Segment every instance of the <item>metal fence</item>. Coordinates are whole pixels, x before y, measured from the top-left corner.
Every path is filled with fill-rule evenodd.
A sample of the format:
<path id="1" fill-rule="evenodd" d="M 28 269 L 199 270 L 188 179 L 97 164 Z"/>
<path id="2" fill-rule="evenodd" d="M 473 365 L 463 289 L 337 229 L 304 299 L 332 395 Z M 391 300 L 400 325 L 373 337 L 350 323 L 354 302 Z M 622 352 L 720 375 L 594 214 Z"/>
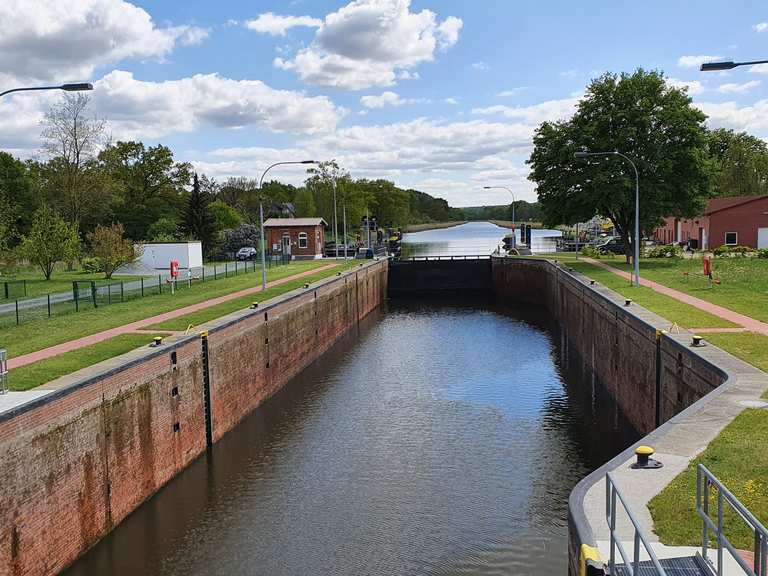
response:
<path id="1" fill-rule="evenodd" d="M 27 280 L 10 280 L 1 282 L 2 288 L 0 291 L 0 298 L 5 299 L 10 299 L 26 297 L 27 295 Z"/>
<path id="2" fill-rule="evenodd" d="M 7 358 L 7 354 L 5 349 L 0 349 L 0 394 L 5 394 L 8 390 L 8 379 Z"/>
<path id="3" fill-rule="evenodd" d="M 74 313 L 151 296 L 185 291 L 191 289 L 201 283 L 209 282 L 261 271 L 261 265 L 255 261 L 214 263 L 188 272 L 182 271 L 174 282 L 166 274 L 127 281 L 74 281 L 71 292 L 51 293 L 25 299 L 17 298 L 0 303 L 0 329 L 36 320 Z M 267 269 L 288 264 L 290 260 L 279 256 L 267 259 Z"/>
<path id="4" fill-rule="evenodd" d="M 717 576 L 723 576 L 723 553 L 726 549 L 748 576 L 768 576 L 766 561 L 768 554 L 768 531 L 747 509 L 703 464 L 699 463 L 697 468 L 696 510 L 703 523 L 702 532 L 702 556 L 707 559 L 710 541 L 710 529 L 714 534 L 717 550 Z M 736 517 L 745 522 L 754 535 L 753 562 L 751 567 L 748 563 L 726 537 L 724 529 L 724 517 L 728 509 Z M 715 501 L 714 518 L 711 516 L 710 499 Z"/>

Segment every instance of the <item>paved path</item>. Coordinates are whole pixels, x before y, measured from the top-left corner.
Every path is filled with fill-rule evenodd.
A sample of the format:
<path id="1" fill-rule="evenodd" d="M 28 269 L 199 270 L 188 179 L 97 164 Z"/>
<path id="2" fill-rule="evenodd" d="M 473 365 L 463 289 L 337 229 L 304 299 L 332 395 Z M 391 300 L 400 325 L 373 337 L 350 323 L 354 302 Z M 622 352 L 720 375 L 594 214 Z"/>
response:
<path id="1" fill-rule="evenodd" d="M 130 333 L 149 325 L 180 317 L 201 310 L 241 297 L 260 292 L 261 285 L 239 291 L 174 310 L 151 317 L 143 319 L 74 340 L 69 341 L 24 355 L 8 359 L 8 368 L 12 369 L 55 356 L 59 354 L 91 345 L 122 334 Z M 312 269 L 267 283 L 268 288 L 284 284 L 303 277 L 336 267 L 338 264 L 334 263 Z"/>
<path id="2" fill-rule="evenodd" d="M 752 332 L 768 335 L 768 324 L 685 293 L 641 277 L 640 284 L 667 296 L 738 325 Z M 630 273 L 617 269 L 603 262 L 589 258 L 582 258 L 582 260 L 629 280 L 633 279 Z"/>

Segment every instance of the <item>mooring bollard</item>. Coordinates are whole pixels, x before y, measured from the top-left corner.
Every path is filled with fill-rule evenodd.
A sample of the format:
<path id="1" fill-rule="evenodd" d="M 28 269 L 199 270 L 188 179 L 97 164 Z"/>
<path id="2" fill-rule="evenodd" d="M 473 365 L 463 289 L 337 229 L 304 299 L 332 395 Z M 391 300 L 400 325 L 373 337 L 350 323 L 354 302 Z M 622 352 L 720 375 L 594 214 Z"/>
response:
<path id="1" fill-rule="evenodd" d="M 694 347 L 700 347 L 704 346 L 703 339 L 701 336 L 697 335 L 693 335 L 692 338 L 691 346 Z"/>
<path id="2" fill-rule="evenodd" d="M 632 301 L 631 299 L 626 299 L 625 302 L 625 307 L 629 307 L 631 305 Z"/>
<path id="3" fill-rule="evenodd" d="M 258 308 L 259 304 L 257 301 L 255 301 L 251 303 L 250 307 L 251 309 L 255 309 Z"/>
<path id="4" fill-rule="evenodd" d="M 651 458 L 655 451 L 651 446 L 642 445 L 635 448 L 636 462 L 629 466 L 633 469 L 657 469 L 663 467 L 663 464 L 657 460 Z"/>
<path id="5" fill-rule="evenodd" d="M 162 345 L 163 337 L 161 336 L 156 336 L 153 338 L 153 342 L 152 346 L 157 347 L 161 346 Z"/>

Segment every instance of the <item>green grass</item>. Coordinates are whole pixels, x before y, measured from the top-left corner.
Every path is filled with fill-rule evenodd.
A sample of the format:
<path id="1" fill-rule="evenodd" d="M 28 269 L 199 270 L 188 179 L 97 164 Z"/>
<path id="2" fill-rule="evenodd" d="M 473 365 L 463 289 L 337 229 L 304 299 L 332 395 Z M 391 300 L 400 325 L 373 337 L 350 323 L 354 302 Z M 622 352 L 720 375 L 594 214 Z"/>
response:
<path id="1" fill-rule="evenodd" d="M 639 304 L 647 309 L 684 328 L 701 328 L 734 327 L 733 323 L 710 314 L 645 287 L 638 287 L 631 286 L 628 280 L 624 279 L 609 271 L 601 269 L 584 261 L 568 260 L 568 266 Z"/>
<path id="2" fill-rule="evenodd" d="M 686 470 L 677 477 L 648 504 L 654 521 L 654 530 L 665 545 L 700 545 L 702 522 L 695 513 L 696 475 L 696 465 L 701 461 L 764 525 L 768 520 L 768 452 L 764 448 L 768 442 L 768 411 L 761 409 L 747 409 L 729 424 L 709 445 L 704 452 L 691 462 Z M 751 549 L 754 536 L 741 519 L 729 512 L 725 514 L 726 536 L 738 549 Z M 710 511 L 716 512 L 716 502 L 710 499 Z"/>
<path id="3" fill-rule="evenodd" d="M 763 371 L 768 372 L 768 336 L 757 333 L 746 332 L 742 333 L 714 333 L 704 335 L 705 339 L 716 346 L 725 350 L 737 357 L 755 366 Z"/>
<path id="4" fill-rule="evenodd" d="M 65 353 L 11 370 L 9 377 L 9 389 L 16 391 L 28 390 L 63 376 L 105 360 L 125 353 L 151 343 L 153 335 L 132 333 L 120 335 L 104 341 L 73 351 Z"/>
<path id="5" fill-rule="evenodd" d="M 19 293 L 11 292 L 9 300 L 38 297 L 51 293 L 72 292 L 72 281 L 96 281 L 99 286 L 111 282 L 126 282 L 139 280 L 142 276 L 115 276 L 109 281 L 105 280 L 103 273 L 88 273 L 76 271 L 55 270 L 50 280 L 46 281 L 41 271 L 32 269 L 28 269 L 12 275 L 0 275 L 0 282 L 16 280 L 26 280 L 27 288 L 27 296 L 23 297 L 23 292 Z M 4 302 L 4 289 L 0 284 L 0 302 Z M 21 290 L 21 287 L 15 288 L 11 290 Z"/>
<path id="6" fill-rule="evenodd" d="M 348 269 L 357 266 L 360 262 L 349 261 L 345 263 L 341 261 L 339 266 L 331 271 L 324 271 L 282 284 L 268 289 L 264 292 L 235 299 L 177 318 L 149 326 L 146 328 L 157 330 L 172 330 L 176 331 L 185 330 L 191 325 L 196 326 L 242 309 L 248 308 L 254 300 L 262 302 L 300 287 L 307 283 L 311 283 L 322 279 L 339 271 Z"/>
<path id="7" fill-rule="evenodd" d="M 707 279 L 702 275 L 702 259 L 691 259 L 674 258 L 670 259 L 641 259 L 641 277 L 651 280 L 764 322 L 768 322 L 768 259 L 752 258 L 716 258 L 712 259 L 713 277 L 721 282 L 709 288 Z M 623 270 L 628 271 L 629 267 L 622 257 L 611 257 L 601 260 Z"/>
<path id="8" fill-rule="evenodd" d="M 160 295 L 152 295 L 144 298 L 83 311 L 77 313 L 73 312 L 47 319 L 34 320 L 4 329 L 0 334 L 0 348 L 7 349 L 9 357 L 21 355 L 128 323 L 258 285 L 260 281 L 260 274 L 249 273 L 197 284 L 188 289 L 181 290 L 174 295 L 165 292 Z M 329 264 L 327 260 L 297 262 L 270 269 L 267 276 L 270 281 L 282 278 Z M 336 268 L 327 273 L 335 274 Z"/>

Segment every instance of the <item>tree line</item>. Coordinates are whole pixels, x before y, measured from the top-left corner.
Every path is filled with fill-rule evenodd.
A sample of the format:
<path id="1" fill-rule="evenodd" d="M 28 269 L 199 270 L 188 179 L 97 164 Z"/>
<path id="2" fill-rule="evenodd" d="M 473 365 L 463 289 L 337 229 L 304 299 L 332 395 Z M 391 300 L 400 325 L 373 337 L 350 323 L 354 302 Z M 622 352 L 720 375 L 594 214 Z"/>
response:
<path id="1" fill-rule="evenodd" d="M 381 226 L 402 227 L 409 224 L 458 219 L 445 200 L 411 189 L 402 189 L 386 179 L 355 179 L 335 161 L 324 162 L 308 170 L 304 184 L 297 186 L 269 180 L 260 190 L 256 179 L 232 176 L 220 182 L 203 174 L 197 174 L 190 163 L 177 161 L 170 148 L 161 144 L 151 146 L 138 141 L 111 141 L 106 121 L 90 113 L 88 95 L 67 94 L 45 114 L 41 134 L 46 160 L 20 160 L 0 150 L 0 254 L 5 264 L 21 258 L 38 264 L 48 279 L 56 261 L 73 263 L 86 256 L 96 258 L 107 273 L 115 267 L 115 259 L 129 261 L 137 256 L 125 248 L 135 242 L 201 240 L 207 258 L 234 251 L 246 242 L 253 246 L 258 240 L 259 204 L 263 201 L 265 216 L 321 217 L 332 225 L 334 184 L 340 230 L 344 210 L 352 240 L 364 216 L 376 217 Z"/>

